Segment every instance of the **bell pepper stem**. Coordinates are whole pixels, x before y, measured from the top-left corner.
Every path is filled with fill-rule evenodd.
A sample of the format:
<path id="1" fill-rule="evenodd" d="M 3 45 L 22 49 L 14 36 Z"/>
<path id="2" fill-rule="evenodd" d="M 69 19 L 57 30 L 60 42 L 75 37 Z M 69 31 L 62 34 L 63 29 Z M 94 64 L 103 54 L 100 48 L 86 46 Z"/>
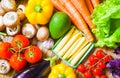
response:
<path id="1" fill-rule="evenodd" d="M 40 5 L 35 5 L 34 7 L 34 11 L 40 13 L 42 10 L 42 6 Z"/>
<path id="2" fill-rule="evenodd" d="M 55 56 L 50 58 L 46 58 L 45 60 L 50 61 L 50 67 L 54 66 L 56 61 L 58 58 L 56 55 Z"/>
<path id="3" fill-rule="evenodd" d="M 58 78 L 66 78 L 65 74 L 60 74 L 59 73 Z"/>

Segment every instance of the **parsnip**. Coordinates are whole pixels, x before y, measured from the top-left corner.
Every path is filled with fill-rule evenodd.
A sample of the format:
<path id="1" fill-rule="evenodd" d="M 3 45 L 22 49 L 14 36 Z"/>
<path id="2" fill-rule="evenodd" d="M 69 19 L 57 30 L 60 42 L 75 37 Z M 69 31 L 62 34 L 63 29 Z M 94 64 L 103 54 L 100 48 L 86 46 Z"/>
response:
<path id="1" fill-rule="evenodd" d="M 71 53 L 67 56 L 67 59 L 71 57 L 79 48 L 84 42 L 86 38 L 84 37 L 82 37 L 80 41 L 79 41 L 77 46 L 72 50 L 71 49 Z"/>
<path id="2" fill-rule="evenodd" d="M 67 57 L 76 46 L 77 44 L 78 46 L 78 43 L 82 37 L 80 37 L 70 48 L 65 54 L 63 57 L 65 60 Z"/>
<path id="3" fill-rule="evenodd" d="M 56 47 L 54 50 L 55 52 L 59 52 L 67 42 L 71 37 L 73 33 L 76 29 L 77 28 L 73 27 L 72 28 L 65 36 Z"/>
<path id="4" fill-rule="evenodd" d="M 79 32 L 78 33 L 71 37 L 71 38 L 62 49 L 61 51 L 60 49 L 60 53 L 59 51 L 58 55 L 63 56 L 66 52 L 71 46 L 72 44 L 73 46 L 73 44 L 76 40 L 82 36 Z"/>
<path id="5" fill-rule="evenodd" d="M 88 49 L 90 47 L 91 43 L 90 43 L 82 49 L 71 62 L 71 65 L 74 66 L 80 59 L 83 55 Z"/>
<path id="6" fill-rule="evenodd" d="M 86 39 L 85 41 L 74 54 L 70 57 L 69 61 L 70 61 L 74 58 L 75 58 L 78 53 L 87 45 L 89 41 Z"/>

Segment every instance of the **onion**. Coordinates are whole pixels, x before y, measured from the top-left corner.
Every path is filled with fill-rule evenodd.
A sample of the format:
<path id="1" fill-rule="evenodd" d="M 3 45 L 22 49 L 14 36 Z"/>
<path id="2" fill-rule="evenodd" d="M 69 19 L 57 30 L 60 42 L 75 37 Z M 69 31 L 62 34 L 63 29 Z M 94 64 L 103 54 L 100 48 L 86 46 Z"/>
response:
<path id="1" fill-rule="evenodd" d="M 37 32 L 37 35 L 36 36 L 39 41 L 44 41 L 48 39 L 49 35 L 49 31 L 47 27 L 45 26 L 41 27 L 40 27 Z"/>

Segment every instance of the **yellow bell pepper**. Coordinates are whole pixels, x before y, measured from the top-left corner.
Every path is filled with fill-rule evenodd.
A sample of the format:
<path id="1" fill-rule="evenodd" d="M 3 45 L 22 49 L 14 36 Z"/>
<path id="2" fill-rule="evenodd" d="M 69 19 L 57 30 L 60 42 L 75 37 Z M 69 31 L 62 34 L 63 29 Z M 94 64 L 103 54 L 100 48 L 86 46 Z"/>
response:
<path id="1" fill-rule="evenodd" d="M 48 78 L 76 78 L 76 75 L 74 71 L 71 67 L 64 65 L 66 64 L 61 63 L 59 64 L 58 64 L 52 67 L 51 73 L 49 74 Z"/>
<path id="2" fill-rule="evenodd" d="M 28 0 L 28 4 L 26 6 L 25 10 L 25 14 L 28 20 L 31 24 L 40 24 L 44 25 L 48 23 L 50 19 L 51 15 L 52 17 L 53 9 L 53 5 L 50 0 Z"/>

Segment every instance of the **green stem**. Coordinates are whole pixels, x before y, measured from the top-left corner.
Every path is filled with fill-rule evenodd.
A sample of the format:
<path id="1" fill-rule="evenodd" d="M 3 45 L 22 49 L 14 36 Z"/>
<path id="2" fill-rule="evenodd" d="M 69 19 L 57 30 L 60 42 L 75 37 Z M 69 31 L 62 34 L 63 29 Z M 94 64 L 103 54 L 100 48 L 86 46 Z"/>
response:
<path id="1" fill-rule="evenodd" d="M 8 35 L 6 33 L 2 32 L 0 32 L 0 35 L 4 36 Z"/>
<path id="2" fill-rule="evenodd" d="M 42 10 L 42 6 L 40 5 L 35 5 L 34 7 L 34 11 L 38 13 L 40 13 Z"/>
<path id="3" fill-rule="evenodd" d="M 55 56 L 51 58 L 47 58 L 44 60 L 50 61 L 50 66 L 51 68 L 54 64 L 55 66 L 55 63 L 58 58 L 55 54 Z"/>
<path id="4" fill-rule="evenodd" d="M 60 74 L 59 73 L 58 78 L 66 78 L 65 74 Z"/>

